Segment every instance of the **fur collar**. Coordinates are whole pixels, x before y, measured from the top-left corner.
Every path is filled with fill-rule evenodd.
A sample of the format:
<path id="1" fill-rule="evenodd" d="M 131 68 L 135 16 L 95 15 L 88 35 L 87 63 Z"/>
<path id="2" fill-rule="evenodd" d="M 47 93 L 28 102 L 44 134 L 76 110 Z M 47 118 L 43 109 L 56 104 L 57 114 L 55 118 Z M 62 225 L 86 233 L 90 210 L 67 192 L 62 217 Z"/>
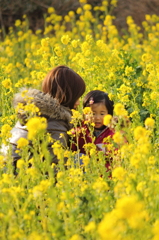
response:
<path id="1" fill-rule="evenodd" d="M 58 120 L 63 120 L 68 122 L 69 123 L 71 119 L 71 113 L 70 109 L 63 106 L 59 104 L 58 100 L 50 96 L 50 94 L 46 94 L 40 91 L 40 90 L 29 88 L 22 88 L 20 92 L 16 94 L 13 100 L 13 105 L 16 109 L 16 107 L 18 104 L 19 103 L 23 103 L 21 104 L 26 105 L 29 100 L 30 103 L 34 103 L 36 107 L 38 107 L 42 115 L 46 116 L 48 118 L 52 118 Z M 22 115 L 20 110 L 18 113 L 18 117 L 22 119 L 24 119 L 24 111 Z"/>

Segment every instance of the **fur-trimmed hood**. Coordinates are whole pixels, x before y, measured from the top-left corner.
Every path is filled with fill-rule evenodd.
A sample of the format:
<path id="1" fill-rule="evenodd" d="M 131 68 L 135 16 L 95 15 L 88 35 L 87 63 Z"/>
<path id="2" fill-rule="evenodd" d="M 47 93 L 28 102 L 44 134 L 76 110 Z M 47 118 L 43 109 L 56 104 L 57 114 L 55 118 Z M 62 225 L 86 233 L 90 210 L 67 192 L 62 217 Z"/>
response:
<path id="1" fill-rule="evenodd" d="M 39 108 L 41 115 L 46 117 L 49 118 L 66 121 L 68 123 L 70 122 L 71 118 L 71 113 L 70 109 L 63 106 L 59 104 L 58 100 L 52 97 L 51 96 L 50 94 L 46 94 L 40 91 L 40 90 L 29 88 L 22 88 L 19 93 L 15 94 L 13 101 L 13 105 L 16 109 L 16 107 L 18 104 L 19 103 L 23 103 L 21 104 L 25 105 L 29 102 L 30 103 L 34 103 L 35 106 Z M 18 115 L 19 118 L 24 120 L 24 117 L 25 113 L 19 110 Z"/>

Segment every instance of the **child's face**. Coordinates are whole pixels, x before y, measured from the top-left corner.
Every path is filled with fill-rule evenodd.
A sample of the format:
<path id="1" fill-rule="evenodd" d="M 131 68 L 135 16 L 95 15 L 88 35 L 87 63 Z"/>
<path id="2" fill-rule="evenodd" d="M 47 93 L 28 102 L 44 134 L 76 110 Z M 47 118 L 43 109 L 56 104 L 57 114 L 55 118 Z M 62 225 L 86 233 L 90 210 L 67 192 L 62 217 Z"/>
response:
<path id="1" fill-rule="evenodd" d="M 91 107 L 91 109 L 93 113 L 93 121 L 95 125 L 95 128 L 101 128 L 103 126 L 103 122 L 104 116 L 108 114 L 108 111 L 104 103 L 95 103 L 97 104 L 92 104 Z"/>

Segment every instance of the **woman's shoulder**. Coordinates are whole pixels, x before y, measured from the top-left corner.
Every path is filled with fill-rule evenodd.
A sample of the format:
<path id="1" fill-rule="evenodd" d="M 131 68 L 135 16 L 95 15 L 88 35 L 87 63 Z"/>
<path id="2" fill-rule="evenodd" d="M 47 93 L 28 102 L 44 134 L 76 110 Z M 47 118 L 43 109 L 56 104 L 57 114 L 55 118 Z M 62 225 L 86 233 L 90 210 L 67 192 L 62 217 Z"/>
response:
<path id="1" fill-rule="evenodd" d="M 46 94 L 41 91 L 37 89 L 28 88 L 22 88 L 19 93 L 15 94 L 13 101 L 13 104 L 15 108 L 20 103 L 24 105 L 26 105 L 30 103 L 33 103 L 39 110 L 41 114 L 47 118 L 50 118 L 59 120 L 63 120 L 67 122 L 70 122 L 71 118 L 71 113 L 70 109 L 65 107 L 61 105 L 60 104 L 57 99 L 53 98 L 50 94 Z"/>
<path id="2" fill-rule="evenodd" d="M 55 131 L 59 131 L 63 132 L 68 131 L 70 130 L 71 126 L 67 121 L 60 119 L 60 120 L 53 118 L 49 118 L 47 122 L 47 129 L 50 130 Z"/>

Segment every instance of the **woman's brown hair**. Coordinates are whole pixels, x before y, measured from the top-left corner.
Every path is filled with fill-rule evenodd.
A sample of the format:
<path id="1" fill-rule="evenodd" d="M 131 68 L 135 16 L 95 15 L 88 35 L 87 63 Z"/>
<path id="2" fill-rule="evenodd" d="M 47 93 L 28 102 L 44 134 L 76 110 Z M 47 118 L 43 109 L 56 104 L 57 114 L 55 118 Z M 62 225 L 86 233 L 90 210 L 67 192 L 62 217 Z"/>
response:
<path id="1" fill-rule="evenodd" d="M 83 94 L 85 91 L 86 86 L 84 81 L 78 74 L 68 67 L 63 65 L 56 67 L 49 72 L 43 81 L 42 86 L 42 90 L 44 93 L 48 93 L 54 98 L 58 99 L 59 103 L 64 106 L 68 107 L 71 109 L 73 109 L 76 102 Z"/>

